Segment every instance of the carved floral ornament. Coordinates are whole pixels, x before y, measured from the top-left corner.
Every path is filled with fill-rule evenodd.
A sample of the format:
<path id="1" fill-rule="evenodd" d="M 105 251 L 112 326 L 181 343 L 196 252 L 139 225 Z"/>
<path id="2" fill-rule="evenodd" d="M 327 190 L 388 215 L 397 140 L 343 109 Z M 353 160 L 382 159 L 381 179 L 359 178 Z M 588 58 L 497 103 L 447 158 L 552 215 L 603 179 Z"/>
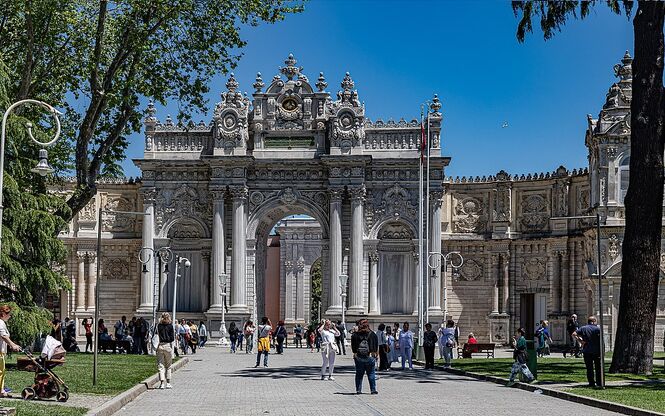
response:
<path id="1" fill-rule="evenodd" d="M 109 280 L 131 280 L 128 260 L 124 258 L 114 257 L 107 257 L 109 258 L 104 258 L 102 266 L 102 274 L 104 279 Z"/>
<path id="2" fill-rule="evenodd" d="M 525 280 L 541 280 L 545 278 L 547 269 L 547 263 L 546 259 L 537 257 L 533 257 L 531 258 L 527 258 L 522 261 L 522 275 Z"/>
<path id="3" fill-rule="evenodd" d="M 609 239 L 608 242 L 608 251 L 610 262 L 617 258 L 620 252 L 621 246 L 621 242 L 617 236 L 616 234 L 612 234 Z"/>
<path id="4" fill-rule="evenodd" d="M 459 270 L 460 276 L 463 280 L 472 281 L 479 280 L 483 273 L 483 264 L 475 259 L 467 259 Z"/>
<path id="5" fill-rule="evenodd" d="M 549 214 L 547 206 L 547 200 L 545 196 L 539 194 L 523 195 L 521 203 L 522 214 L 520 221 L 523 227 L 530 231 L 539 231 L 546 227 L 549 220 Z"/>
<path id="6" fill-rule="evenodd" d="M 117 214 L 109 212 L 104 214 L 102 222 L 102 231 L 113 232 L 128 232 L 133 231 L 137 216 L 124 214 Z M 124 211 L 128 212 L 135 211 L 133 202 L 126 198 L 122 197 L 108 197 L 103 209 L 110 211 Z"/>

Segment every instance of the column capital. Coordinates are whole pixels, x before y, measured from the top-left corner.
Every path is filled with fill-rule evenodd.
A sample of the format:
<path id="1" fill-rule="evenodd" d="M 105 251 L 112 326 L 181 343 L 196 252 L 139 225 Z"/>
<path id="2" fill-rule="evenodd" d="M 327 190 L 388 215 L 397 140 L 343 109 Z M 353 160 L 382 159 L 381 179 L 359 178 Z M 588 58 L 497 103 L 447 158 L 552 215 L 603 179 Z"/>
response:
<path id="1" fill-rule="evenodd" d="M 97 253 L 94 251 L 89 251 L 85 253 L 85 254 L 89 262 L 92 262 L 96 260 Z"/>
<path id="2" fill-rule="evenodd" d="M 344 192 L 344 187 L 342 186 L 337 186 L 333 187 L 329 187 L 328 189 L 330 197 L 330 201 L 331 203 L 336 202 L 341 202 L 342 197 Z"/>
<path id="3" fill-rule="evenodd" d="M 435 190 L 430 190 L 430 201 L 433 207 L 435 208 L 439 208 L 442 204 L 442 199 L 445 193 L 446 192 L 442 189 L 433 189 Z"/>
<path id="4" fill-rule="evenodd" d="M 378 262 L 379 256 L 378 251 L 374 250 L 372 250 L 368 252 L 368 256 L 371 264 L 375 264 Z"/>
<path id="5" fill-rule="evenodd" d="M 78 260 L 81 261 L 85 261 L 85 260 L 87 256 L 87 251 L 77 251 L 76 254 Z"/>
<path id="6" fill-rule="evenodd" d="M 158 193 L 156 189 L 157 188 L 151 187 L 149 188 L 142 188 L 140 191 L 143 196 L 144 202 L 144 204 L 154 204 Z"/>
<path id="7" fill-rule="evenodd" d="M 213 189 L 209 191 L 212 198 L 213 202 L 224 202 L 224 200 L 226 196 L 226 189 Z"/>
<path id="8" fill-rule="evenodd" d="M 247 199 L 248 195 L 248 188 L 245 186 L 233 186 L 229 187 L 229 192 L 234 201 L 237 200 L 243 200 Z"/>
<path id="9" fill-rule="evenodd" d="M 366 189 L 364 183 L 363 185 L 351 187 L 348 189 L 351 196 L 352 201 L 357 202 L 363 202 L 366 196 Z"/>

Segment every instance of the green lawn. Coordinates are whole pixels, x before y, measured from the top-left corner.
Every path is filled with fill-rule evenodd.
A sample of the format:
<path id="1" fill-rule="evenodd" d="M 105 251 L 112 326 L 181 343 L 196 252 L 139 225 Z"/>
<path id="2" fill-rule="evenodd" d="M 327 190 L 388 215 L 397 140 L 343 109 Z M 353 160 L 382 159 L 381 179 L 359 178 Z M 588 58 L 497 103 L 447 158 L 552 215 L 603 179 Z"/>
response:
<path id="1" fill-rule="evenodd" d="M 156 360 L 154 356 L 140 355 L 98 354 L 98 386 L 92 387 L 92 369 L 93 355 L 82 353 L 69 353 L 65 364 L 52 370 L 68 385 L 70 394 L 83 393 L 114 395 L 128 389 L 157 372 Z M 7 373 L 6 384 L 13 390 L 14 394 L 20 394 L 21 389 L 33 383 L 34 373 L 11 370 Z M 15 362 L 17 354 L 13 354 L 8 363 Z"/>
<path id="2" fill-rule="evenodd" d="M 0 406 L 13 407 L 17 409 L 17 415 L 22 416 L 50 416 L 54 415 L 63 416 L 76 416 L 85 415 L 88 409 L 75 407 L 68 407 L 66 406 L 42 404 L 37 402 L 24 402 L 20 400 L 15 400 L 0 400 Z"/>
<path id="3" fill-rule="evenodd" d="M 565 359 L 561 358 L 543 358 L 538 360 L 537 384 L 568 383 L 582 383 L 586 382 L 586 372 L 583 360 L 570 358 Z M 455 359 L 452 363 L 452 367 L 466 371 L 496 376 L 504 378 L 508 378 L 513 360 L 508 358 L 503 359 Z M 630 374 L 606 374 L 606 381 L 610 382 L 623 380 L 636 381 L 651 379 L 657 379 L 663 376 L 662 370 L 658 368 L 655 375 L 649 377 Z M 610 366 L 606 362 L 606 369 Z"/>
<path id="4" fill-rule="evenodd" d="M 586 387 L 581 387 L 566 389 L 564 391 L 580 395 L 599 399 L 654 411 L 665 412 L 665 384 L 657 383 L 649 383 L 641 385 L 615 387 L 609 386 L 604 390 L 597 390 Z"/>

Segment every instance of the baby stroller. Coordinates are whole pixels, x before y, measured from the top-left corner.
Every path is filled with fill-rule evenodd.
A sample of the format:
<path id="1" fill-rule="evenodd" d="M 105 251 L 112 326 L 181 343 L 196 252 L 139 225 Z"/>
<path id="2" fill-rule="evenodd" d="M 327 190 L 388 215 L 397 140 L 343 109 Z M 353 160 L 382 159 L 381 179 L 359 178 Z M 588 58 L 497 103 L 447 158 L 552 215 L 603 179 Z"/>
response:
<path id="1" fill-rule="evenodd" d="M 51 370 L 54 368 L 65 363 L 65 351 L 60 342 L 49 336 L 48 335 L 42 353 L 39 357 L 35 357 L 31 352 L 23 349 L 21 351 L 27 356 L 17 358 L 17 370 L 35 372 L 34 383 L 22 390 L 21 395 L 22 399 L 27 400 L 31 400 L 37 398 L 50 398 L 54 397 L 61 402 L 66 402 L 69 398 L 67 384 Z"/>

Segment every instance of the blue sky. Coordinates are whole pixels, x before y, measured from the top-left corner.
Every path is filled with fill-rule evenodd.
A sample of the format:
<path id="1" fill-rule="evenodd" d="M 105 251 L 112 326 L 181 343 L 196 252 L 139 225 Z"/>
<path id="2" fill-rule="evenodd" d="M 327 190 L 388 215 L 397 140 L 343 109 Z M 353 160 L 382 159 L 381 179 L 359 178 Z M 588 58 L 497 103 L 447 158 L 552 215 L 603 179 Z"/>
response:
<path id="1" fill-rule="evenodd" d="M 632 25 L 625 17 L 612 14 L 602 2 L 584 21 L 571 21 L 552 39 L 545 43 L 536 21 L 534 33 L 521 45 L 515 38 L 516 19 L 508 1 L 416 1 L 376 0 L 371 1 L 311 0 L 302 14 L 289 16 L 284 22 L 243 29 L 242 36 L 248 43 L 238 67 L 234 71 L 242 90 L 251 93 L 256 71 L 262 72 L 264 81 L 270 80 L 289 53 L 293 53 L 311 81 L 323 70 L 329 85 L 327 91 L 335 94 L 346 71 L 350 72 L 369 118 L 415 118 L 419 116 L 421 103 L 437 92 L 442 101 L 444 117 L 442 137 L 442 154 L 453 158 L 445 175 L 491 175 L 502 169 L 519 174 L 554 170 L 562 164 L 570 169 L 587 166 L 584 138 L 587 113 L 597 116 L 609 87 L 615 80 L 612 68 L 633 45 Z M 142 158 L 144 141 L 141 134 L 133 136 L 124 167 L 128 176 L 140 175 L 130 158 Z M 213 108 L 224 88 L 225 78 L 220 75 L 211 86 L 209 113 L 195 116 L 194 120 L 210 120 Z M 176 115 L 177 103 L 172 103 L 166 108 L 158 108 L 158 118 L 163 121 L 168 113 Z M 502 129 L 505 120 L 509 126 Z"/>

